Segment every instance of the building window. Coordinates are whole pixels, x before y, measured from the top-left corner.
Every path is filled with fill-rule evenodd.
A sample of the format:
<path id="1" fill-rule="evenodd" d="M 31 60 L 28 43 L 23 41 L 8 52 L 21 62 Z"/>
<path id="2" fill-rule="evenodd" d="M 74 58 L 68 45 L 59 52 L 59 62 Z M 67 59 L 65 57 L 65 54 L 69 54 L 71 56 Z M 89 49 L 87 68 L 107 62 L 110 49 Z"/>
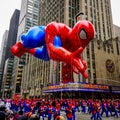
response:
<path id="1" fill-rule="evenodd" d="M 88 60 L 87 63 L 88 68 L 90 68 L 90 60 Z"/>
<path id="2" fill-rule="evenodd" d="M 91 72 L 92 71 L 88 70 L 88 78 L 90 81 L 91 77 Z"/>
<path id="3" fill-rule="evenodd" d="M 87 58 L 90 58 L 89 47 L 89 45 L 86 50 L 87 54 Z"/>
<path id="4" fill-rule="evenodd" d="M 37 8 L 38 8 L 38 4 L 34 4 L 34 7 Z"/>
<path id="5" fill-rule="evenodd" d="M 106 50 L 106 46 L 103 42 L 103 48 L 105 52 Z"/>
<path id="6" fill-rule="evenodd" d="M 95 56 L 93 52 L 92 55 L 92 59 L 95 59 Z"/>
<path id="7" fill-rule="evenodd" d="M 38 19 L 38 15 L 34 14 L 33 15 L 33 19 L 37 20 Z"/>
<path id="8" fill-rule="evenodd" d="M 92 61 L 92 68 L 95 69 L 95 61 Z"/>
<path id="9" fill-rule="evenodd" d="M 96 73 L 93 73 L 93 83 L 96 84 L 97 83 L 96 78 Z"/>

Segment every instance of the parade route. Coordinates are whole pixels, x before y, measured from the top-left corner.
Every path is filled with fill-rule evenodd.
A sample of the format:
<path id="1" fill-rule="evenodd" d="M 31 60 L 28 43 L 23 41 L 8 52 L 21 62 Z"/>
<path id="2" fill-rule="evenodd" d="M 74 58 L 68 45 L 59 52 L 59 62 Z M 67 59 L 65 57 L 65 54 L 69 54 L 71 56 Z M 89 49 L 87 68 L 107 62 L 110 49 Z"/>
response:
<path id="1" fill-rule="evenodd" d="M 90 119 L 91 115 L 92 114 L 84 113 L 86 114 L 82 113 L 76 112 L 76 120 L 92 120 Z M 115 118 L 114 116 L 106 118 L 105 115 L 103 115 L 102 120 L 120 120 L 120 115 L 119 118 Z M 65 120 L 67 120 L 66 117 L 65 112 L 61 112 L 61 116 L 62 114 L 65 118 Z"/>
<path id="2" fill-rule="evenodd" d="M 85 114 L 80 112 L 76 112 L 76 120 L 92 120 L 90 119 L 91 115 L 92 114 L 86 113 Z M 116 119 L 113 115 L 111 118 L 111 116 L 107 118 L 107 117 L 104 116 L 106 115 L 103 115 L 102 120 L 120 120 L 120 116 L 117 118 Z M 66 120 L 67 120 L 66 115 L 64 111 L 61 111 L 61 117 L 62 115 L 65 119 Z M 45 117 L 45 120 L 49 119 L 46 117 Z M 42 120 L 42 119 L 43 118 L 39 119 Z M 52 118 L 52 120 L 53 120 L 53 119 Z"/>

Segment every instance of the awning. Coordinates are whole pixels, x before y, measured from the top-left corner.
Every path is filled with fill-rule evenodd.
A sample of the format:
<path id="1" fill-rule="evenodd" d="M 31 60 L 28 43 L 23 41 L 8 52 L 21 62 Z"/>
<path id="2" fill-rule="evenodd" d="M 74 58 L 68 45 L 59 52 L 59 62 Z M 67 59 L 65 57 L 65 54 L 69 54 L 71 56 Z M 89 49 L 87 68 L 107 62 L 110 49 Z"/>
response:
<path id="1" fill-rule="evenodd" d="M 51 85 L 43 88 L 43 92 L 46 93 L 60 92 L 69 91 L 78 91 L 93 92 L 109 92 L 109 88 L 108 85 L 93 84 L 85 83 L 61 83 L 63 84 Z"/>

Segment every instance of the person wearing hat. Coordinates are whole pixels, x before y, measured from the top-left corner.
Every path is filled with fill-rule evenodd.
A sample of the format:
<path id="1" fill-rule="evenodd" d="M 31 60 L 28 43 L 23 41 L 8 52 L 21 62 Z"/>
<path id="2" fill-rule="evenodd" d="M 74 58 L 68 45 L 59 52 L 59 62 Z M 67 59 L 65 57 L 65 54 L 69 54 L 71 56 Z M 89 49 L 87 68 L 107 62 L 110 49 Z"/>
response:
<path id="1" fill-rule="evenodd" d="M 55 106 L 57 107 L 53 107 L 53 116 L 54 120 L 56 120 L 60 115 L 60 106 L 58 105 Z"/>
<path id="2" fill-rule="evenodd" d="M 48 108 L 48 120 L 51 120 L 52 119 L 53 107 L 51 103 L 49 103 L 47 110 Z"/>
<path id="3" fill-rule="evenodd" d="M 75 114 L 75 106 L 71 103 L 69 101 L 68 106 L 66 109 L 66 112 L 67 120 L 75 120 L 76 119 Z"/>
<path id="4" fill-rule="evenodd" d="M 39 117 L 42 117 L 42 120 L 44 120 L 45 115 L 45 111 L 46 111 L 45 107 L 43 103 L 42 102 L 38 109 L 38 113 Z"/>

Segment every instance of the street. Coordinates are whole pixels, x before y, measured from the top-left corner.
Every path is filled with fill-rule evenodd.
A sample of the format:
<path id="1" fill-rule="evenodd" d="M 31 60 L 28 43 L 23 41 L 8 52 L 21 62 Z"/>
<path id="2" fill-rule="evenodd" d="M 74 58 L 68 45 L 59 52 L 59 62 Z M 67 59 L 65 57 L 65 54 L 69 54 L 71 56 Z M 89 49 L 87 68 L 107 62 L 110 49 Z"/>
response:
<path id="1" fill-rule="evenodd" d="M 80 112 L 76 112 L 76 120 L 92 120 L 90 119 L 91 115 L 92 114 L 85 113 L 85 114 Z M 103 115 L 102 120 L 120 120 L 120 116 L 117 118 L 116 119 L 113 115 L 111 118 L 111 116 L 107 118 L 107 117 L 104 116 L 106 115 Z M 61 117 L 62 115 L 65 119 L 66 120 L 67 120 L 66 115 L 64 111 L 61 111 Z M 46 118 L 45 116 L 45 120 L 48 120 L 47 116 Z M 42 120 L 42 119 L 43 118 L 39 119 Z M 53 120 L 53 119 L 52 118 L 52 120 Z"/>
<path id="2" fill-rule="evenodd" d="M 76 112 L 76 120 L 90 120 L 91 114 L 85 113 L 85 114 L 80 112 Z M 105 115 L 103 115 L 102 120 L 120 120 L 120 115 L 119 118 L 115 118 L 114 116 L 110 117 L 106 118 L 108 117 L 105 117 Z M 66 117 L 65 112 L 61 112 L 61 116 L 64 116 L 65 118 L 65 120 L 67 120 Z"/>

